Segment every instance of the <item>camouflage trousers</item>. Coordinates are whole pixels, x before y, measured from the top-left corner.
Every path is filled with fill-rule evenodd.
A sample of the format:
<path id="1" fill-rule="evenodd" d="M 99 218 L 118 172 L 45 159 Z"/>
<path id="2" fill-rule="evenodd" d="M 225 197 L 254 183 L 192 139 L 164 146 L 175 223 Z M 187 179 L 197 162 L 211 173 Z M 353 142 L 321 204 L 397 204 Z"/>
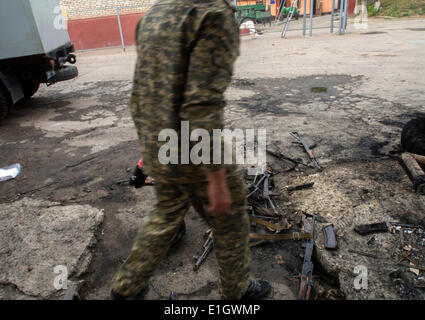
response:
<path id="1" fill-rule="evenodd" d="M 211 215 L 203 209 L 208 204 L 207 181 L 193 182 L 182 179 L 173 181 L 165 177 L 155 177 L 156 185 L 157 203 L 155 209 L 143 221 L 130 254 L 118 272 L 113 287 L 114 291 L 126 297 L 133 297 L 137 295 L 148 281 L 161 261 L 165 256 L 187 212 L 191 205 L 204 218 L 213 231 L 214 249 L 219 268 L 219 283 L 221 298 L 226 299 L 240 299 L 247 289 L 249 273 L 249 219 L 246 208 L 246 189 L 241 171 L 237 170 L 232 172 L 228 170 L 227 181 L 231 193 L 232 201 L 230 212 L 225 215 Z"/>

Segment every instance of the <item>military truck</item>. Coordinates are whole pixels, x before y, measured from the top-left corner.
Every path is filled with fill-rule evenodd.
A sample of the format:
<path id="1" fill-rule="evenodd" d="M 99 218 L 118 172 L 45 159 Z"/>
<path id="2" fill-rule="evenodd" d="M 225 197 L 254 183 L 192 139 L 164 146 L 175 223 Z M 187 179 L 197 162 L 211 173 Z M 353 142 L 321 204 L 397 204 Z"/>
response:
<path id="1" fill-rule="evenodd" d="M 6 117 L 9 109 L 17 102 L 28 99 L 36 93 L 41 83 L 52 84 L 77 77 L 78 69 L 71 65 L 76 63 L 76 56 L 71 53 L 75 51 L 70 39 L 58 0 L 0 0 L 0 119 Z"/>

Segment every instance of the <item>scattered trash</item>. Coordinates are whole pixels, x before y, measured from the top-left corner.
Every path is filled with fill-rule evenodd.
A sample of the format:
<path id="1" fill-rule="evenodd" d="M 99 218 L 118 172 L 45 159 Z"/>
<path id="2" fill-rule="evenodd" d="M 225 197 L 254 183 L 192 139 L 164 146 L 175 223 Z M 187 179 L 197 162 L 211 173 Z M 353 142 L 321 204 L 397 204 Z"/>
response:
<path id="1" fill-rule="evenodd" d="M 285 263 L 282 256 L 281 255 L 277 255 L 276 254 L 275 259 L 277 263 L 277 264 L 282 265 L 286 264 Z"/>
<path id="2" fill-rule="evenodd" d="M 401 266 L 411 269 L 410 268 L 412 267 L 411 264 L 403 263 L 401 262 L 396 265 Z M 416 265 L 414 265 L 414 268 L 419 270 L 421 271 L 425 271 L 425 267 Z"/>
<path id="3" fill-rule="evenodd" d="M 411 252 L 409 251 L 412 251 L 412 246 L 411 245 L 407 245 L 403 247 L 403 250 Z"/>
<path id="4" fill-rule="evenodd" d="M 409 253 L 405 254 L 402 254 L 402 255 L 401 259 L 394 264 L 398 266 L 403 266 L 409 268 L 409 271 L 413 273 L 418 276 L 419 276 L 420 270 L 425 271 L 425 267 L 419 266 L 418 263 L 411 258 L 412 253 L 410 250 Z M 405 260 L 409 260 L 409 264 L 407 264 L 401 263 Z"/>
<path id="5" fill-rule="evenodd" d="M 394 271 L 389 274 L 390 278 L 393 282 L 395 285 L 397 291 L 402 298 L 412 300 L 418 300 L 420 297 L 418 292 L 405 276 L 400 270 L 395 270 L 397 271 Z"/>
<path id="6" fill-rule="evenodd" d="M 7 181 L 16 178 L 20 173 L 22 168 L 20 164 L 16 164 L 1 168 L 0 169 L 0 182 Z"/>
<path id="7" fill-rule="evenodd" d="M 409 268 L 409 271 L 413 273 L 417 276 L 419 276 L 420 272 L 420 270 L 413 267 L 415 267 L 415 263 L 414 265 L 411 261 L 410 264 L 412 267 L 413 268 Z"/>

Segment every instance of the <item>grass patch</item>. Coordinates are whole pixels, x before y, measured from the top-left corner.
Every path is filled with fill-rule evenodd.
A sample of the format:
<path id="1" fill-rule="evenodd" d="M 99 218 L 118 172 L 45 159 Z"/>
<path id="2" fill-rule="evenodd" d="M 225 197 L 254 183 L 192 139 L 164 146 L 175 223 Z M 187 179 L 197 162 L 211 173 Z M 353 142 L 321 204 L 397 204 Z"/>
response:
<path id="1" fill-rule="evenodd" d="M 398 17 L 396 18 L 405 17 L 416 16 L 425 14 L 425 0 L 381 0 L 381 7 L 379 11 L 375 13 L 373 1 L 368 0 L 368 11 L 370 16 L 377 15 L 383 16 Z"/>
<path id="2" fill-rule="evenodd" d="M 310 89 L 312 93 L 323 93 L 327 92 L 327 88 L 325 87 L 313 87 Z"/>

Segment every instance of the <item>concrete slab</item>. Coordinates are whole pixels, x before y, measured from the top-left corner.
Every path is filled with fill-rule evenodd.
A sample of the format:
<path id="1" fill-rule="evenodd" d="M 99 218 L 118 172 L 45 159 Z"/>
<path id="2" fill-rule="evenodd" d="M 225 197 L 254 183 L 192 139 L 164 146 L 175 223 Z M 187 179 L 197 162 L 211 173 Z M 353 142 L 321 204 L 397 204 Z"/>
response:
<path id="1" fill-rule="evenodd" d="M 92 249 L 96 243 L 95 232 L 103 220 L 103 212 L 88 205 L 77 205 L 63 206 L 59 203 L 27 198 L 9 204 L 0 204 L 0 286 L 3 292 L 13 292 L 10 287 L 17 289 L 21 298 L 23 293 L 26 297 L 47 299 L 59 293 L 54 285 L 55 278 L 59 275 L 54 273 L 55 266 L 61 265 L 67 268 L 69 279 L 73 277 L 78 278 L 87 270 L 92 258 Z M 16 290 L 15 293 L 10 298 L 16 297 Z M 2 298 L 8 298 L 7 294 Z"/>

